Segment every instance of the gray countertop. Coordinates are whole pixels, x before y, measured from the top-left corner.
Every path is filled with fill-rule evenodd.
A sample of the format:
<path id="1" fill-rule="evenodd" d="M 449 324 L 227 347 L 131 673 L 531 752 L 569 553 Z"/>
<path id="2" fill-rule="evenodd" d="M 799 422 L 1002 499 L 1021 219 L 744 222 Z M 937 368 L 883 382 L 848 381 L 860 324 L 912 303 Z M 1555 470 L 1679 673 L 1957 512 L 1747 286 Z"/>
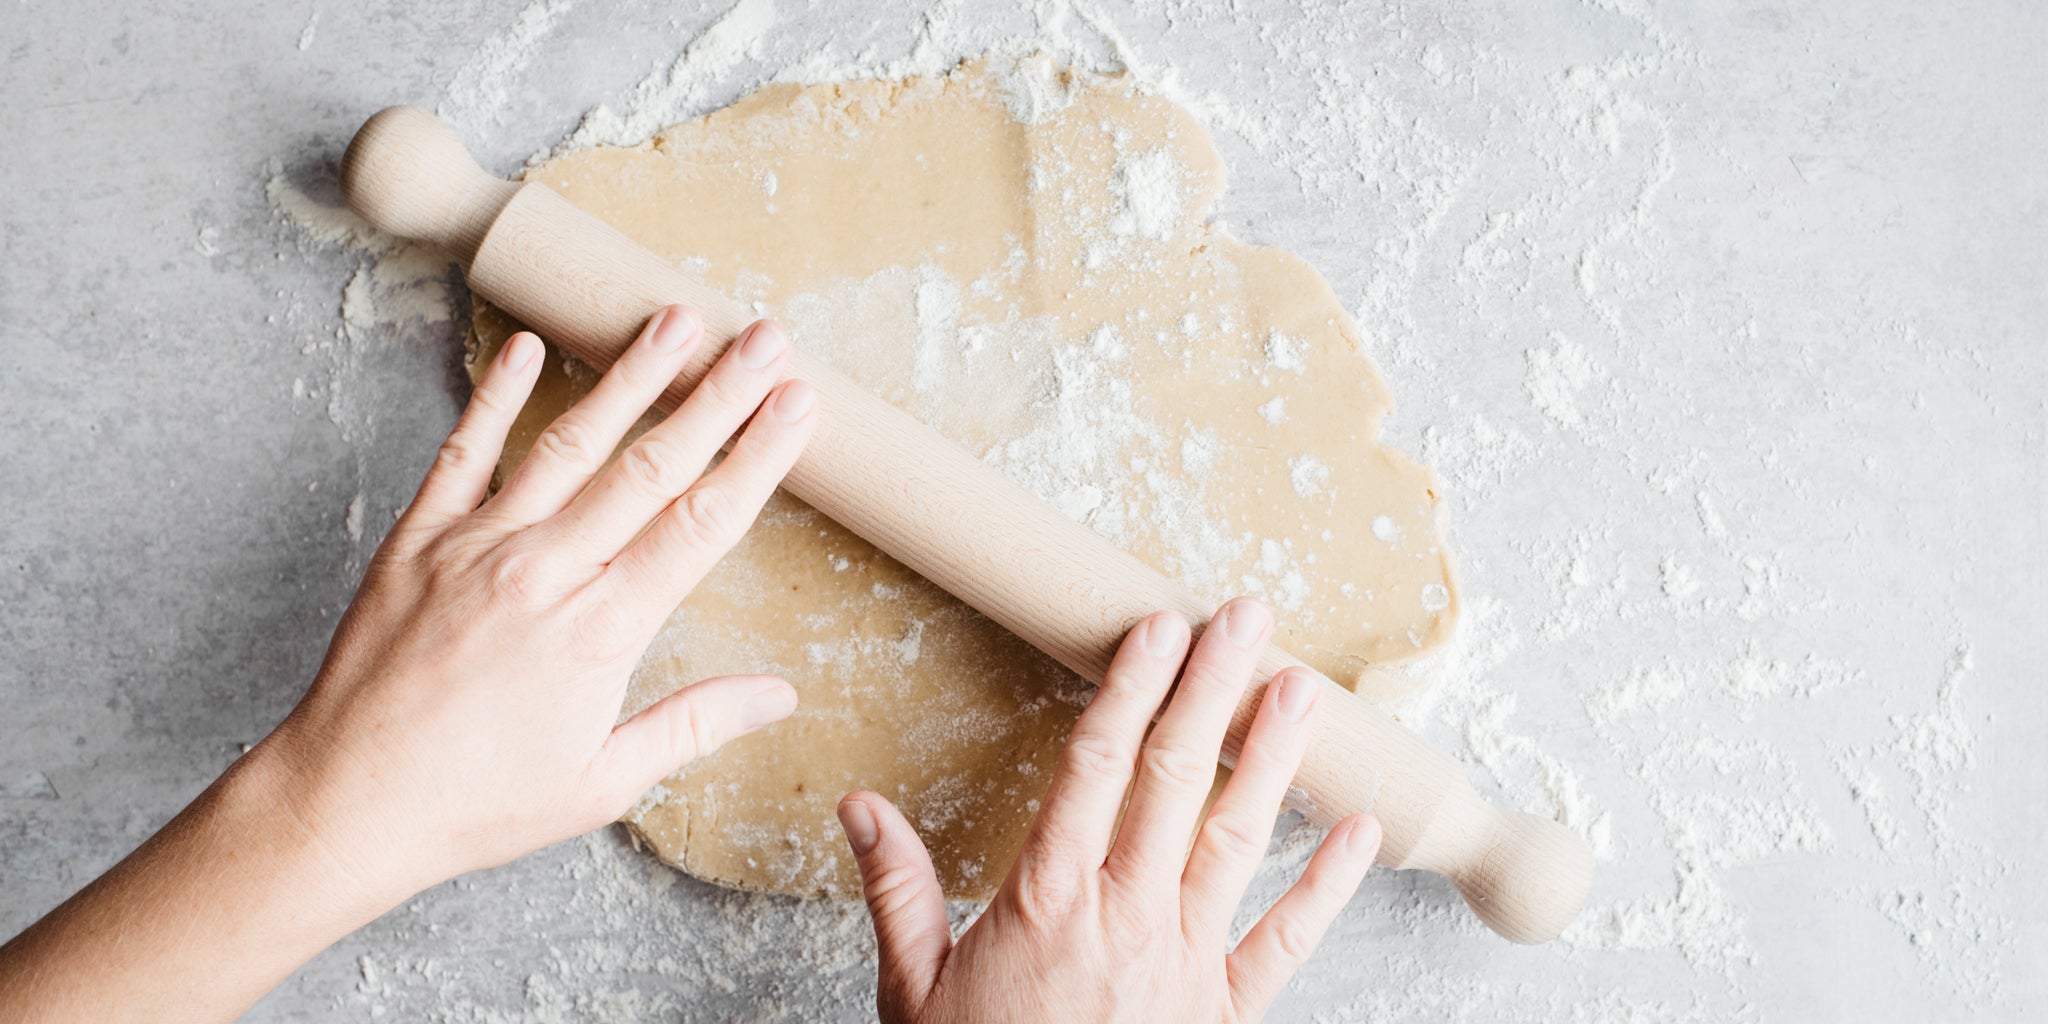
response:
<path id="1" fill-rule="evenodd" d="M 365 115 L 395 101 L 442 109 L 493 169 L 510 174 L 598 107 L 699 113 L 770 78 L 929 70 L 998 45 L 1036 45 L 1096 66 L 1119 59 L 1204 112 L 1233 171 L 1220 215 L 1241 236 L 1301 252 L 1352 310 L 1402 405 L 1387 434 L 1444 471 L 1469 608 L 1463 640 L 1410 716 L 1499 799 L 1563 815 L 1604 853 L 1591 910 L 1564 942 L 1514 949 L 1477 930 L 1438 878 L 1376 874 L 1274 1013 L 1281 1020 L 2019 1020 L 2048 1012 L 2048 890 L 2037 849 L 2048 836 L 2044 503 L 2048 503 L 2048 176 L 2048 19 L 2032 4 L 1272 3 L 765 3 L 664 90 L 668 66 L 727 5 L 457 0 L 442 4 L 84 3 L 10 5 L 0 16 L 0 482 L 0 935 L 16 932 L 138 844 L 287 712 L 311 675 L 363 563 L 464 400 L 459 343 L 468 301 L 451 275 L 442 313 L 343 322 L 343 287 L 438 288 L 375 278 L 374 255 L 312 240 L 277 209 L 281 193 L 332 203 L 332 162 Z M 869 1014 L 871 941 L 858 909 L 731 894 L 673 874 L 609 831 L 426 892 L 316 959 L 258 1006 L 251 1019 L 857 1019 Z M 1263 893 L 1298 865 L 1299 834 L 1279 844 Z"/>

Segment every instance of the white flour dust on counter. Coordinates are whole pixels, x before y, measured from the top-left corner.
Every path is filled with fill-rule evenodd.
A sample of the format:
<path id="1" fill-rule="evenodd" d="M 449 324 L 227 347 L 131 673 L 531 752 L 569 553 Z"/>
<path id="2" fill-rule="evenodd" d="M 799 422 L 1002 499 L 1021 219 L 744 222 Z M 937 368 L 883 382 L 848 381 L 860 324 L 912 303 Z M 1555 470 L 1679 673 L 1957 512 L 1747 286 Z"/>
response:
<path id="1" fill-rule="evenodd" d="M 1588 838 L 1600 860 L 1588 910 L 1557 944 L 1516 950 L 1491 940 L 1436 878 L 1376 874 L 1274 1015 L 1323 1022 L 1782 1020 L 1784 1006 L 1838 1006 L 1963 1019 L 2012 1019 L 2024 997 L 2021 912 L 2000 899 L 2023 854 L 1987 841 L 1981 805 L 2000 723 L 1991 697 L 2012 670 L 1963 607 L 1977 522 L 1960 491 L 1950 516 L 1898 513 L 1904 493 L 1950 470 L 1925 454 L 1871 443 L 1894 418 L 1938 439 L 2002 429 L 1995 367 L 1880 286 L 1854 292 L 1811 266 L 1820 247 L 1896 215 L 1882 153 L 1831 153 L 1772 117 L 1784 101 L 1719 52 L 1633 3 L 1587 4 L 1585 34 L 1537 44 L 1495 12 L 1189 2 L 1142 6 L 929 4 L 905 25 L 847 37 L 796 5 L 746 0 L 680 30 L 672 54 L 585 117 L 564 147 L 633 143 L 772 80 L 807 83 L 942 72 L 964 57 L 1042 52 L 1089 71 L 1127 70 L 1205 118 L 1235 176 L 1217 216 L 1250 239 L 1288 245 L 1327 274 L 1404 403 L 1387 430 L 1444 474 L 1466 590 L 1463 633 L 1398 710 L 1406 722 L 1465 759 L 1488 796 L 1555 817 Z M 856 907 L 729 894 L 677 876 L 601 836 L 559 854 L 567 901 L 533 915 L 533 930 L 585 922 L 538 967 L 370 951 L 353 1006 L 442 1006 L 451 1019 L 623 1019 L 716 1006 L 765 1019 L 862 1019 L 871 998 L 872 943 Z M 353 353 L 394 323 L 453 318 L 445 267 L 311 208 L 283 182 L 272 200 L 316 239 L 362 246 L 340 336 L 317 343 Z M 587 12 L 541 4 L 483 44 L 445 109 L 475 124 L 491 123 L 552 33 Z M 1117 238 L 1150 238 L 1173 197 L 1173 171 L 1139 153 L 1118 166 Z M 964 281 L 913 281 L 919 320 L 934 327 L 910 382 L 935 380 L 978 339 L 950 324 Z M 399 948 L 469 927 L 432 895 L 371 936 Z M 1246 907 L 1246 921 L 1298 873 L 1316 833 L 1284 829 Z M 1005 93 L 1019 122 L 1048 118 L 1071 101 L 1058 84 L 1024 74 Z M 1085 451 L 1067 466 L 1021 449 L 1017 460 L 1054 470 L 1070 516 L 1095 512 Z M 348 386 L 362 356 L 337 354 L 332 381 L 312 383 L 347 432 L 362 425 Z M 1737 93 L 1760 113 L 1738 121 L 1696 97 Z M 1291 500 L 1314 500 L 1319 466 L 1290 469 Z M 1273 337 L 1266 372 L 1291 373 L 1291 341 Z M 1190 435 L 1177 457 L 1197 467 L 1217 453 Z M 1391 545 L 1400 531 L 1368 520 L 1359 541 Z M 1216 555 L 1190 533 L 1190 561 Z M 1287 402 L 1258 412 L 1284 427 Z"/>
<path id="2" fill-rule="evenodd" d="M 295 378 L 290 388 L 293 402 L 324 416 L 353 452 L 354 493 L 337 495 L 337 523 L 352 549 L 348 571 L 358 571 L 402 509 L 410 494 L 372 495 L 365 468 L 367 458 L 381 443 L 375 368 L 396 345 L 445 345 L 452 342 L 458 311 L 455 271 L 445 256 L 426 247 L 381 234 L 342 205 L 330 168 L 317 167 L 291 172 L 273 167 L 263 186 L 266 199 L 290 231 L 299 254 L 311 258 L 340 249 L 349 269 L 338 302 L 312 303 L 291 295 L 270 319 L 299 339 L 300 354 L 319 357 L 325 378 Z"/>

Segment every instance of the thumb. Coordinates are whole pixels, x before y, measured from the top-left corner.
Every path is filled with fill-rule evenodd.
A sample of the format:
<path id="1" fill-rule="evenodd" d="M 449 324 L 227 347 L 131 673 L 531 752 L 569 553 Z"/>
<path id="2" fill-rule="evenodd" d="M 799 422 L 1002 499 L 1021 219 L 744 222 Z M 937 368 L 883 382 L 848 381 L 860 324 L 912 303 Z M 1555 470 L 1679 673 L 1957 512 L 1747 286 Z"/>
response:
<path id="1" fill-rule="evenodd" d="M 953 945 L 944 899 L 927 850 L 908 822 L 890 802 L 873 792 L 855 792 L 840 801 L 838 815 L 860 868 L 865 898 L 873 920 L 879 949 L 878 999 L 884 1019 L 904 1019 L 912 1017 L 934 987 L 941 968 Z"/>
<path id="2" fill-rule="evenodd" d="M 771 676 L 725 676 L 704 680 L 671 694 L 614 727 L 599 756 L 598 772 L 606 791 L 632 801 L 684 764 L 712 753 L 727 742 L 789 716 L 797 708 L 797 692 L 784 680 Z"/>

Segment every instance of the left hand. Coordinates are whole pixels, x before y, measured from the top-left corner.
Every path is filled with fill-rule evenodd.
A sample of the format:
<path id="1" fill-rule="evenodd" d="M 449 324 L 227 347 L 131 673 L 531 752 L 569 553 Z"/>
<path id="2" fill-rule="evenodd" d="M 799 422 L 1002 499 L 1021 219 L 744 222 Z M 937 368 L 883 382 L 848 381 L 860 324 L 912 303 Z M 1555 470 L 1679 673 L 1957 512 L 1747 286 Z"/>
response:
<path id="1" fill-rule="evenodd" d="M 790 348 L 780 328 L 764 320 L 738 339 L 684 404 L 603 469 L 616 444 L 704 341 L 700 318 L 679 305 L 657 315 L 587 397 L 549 426 L 500 492 L 483 501 L 502 443 L 542 364 L 540 341 L 522 332 L 504 345 L 408 509 L 376 555 L 310 692 L 256 755 L 291 776 L 299 816 L 367 888 L 407 893 L 453 875 L 496 864 L 615 820 L 662 777 L 729 740 L 791 714 L 798 695 L 772 675 L 723 677 L 696 683 L 618 724 L 631 672 L 669 614 L 748 526 L 803 449 L 815 420 L 815 393 L 801 380 L 778 384 Z M 744 423 L 729 457 L 707 473 L 705 466 Z"/>
<path id="2" fill-rule="evenodd" d="M 7 1021 L 230 1020 L 320 949 L 425 887 L 609 823 L 679 765 L 791 713 L 798 697 L 786 682 L 770 676 L 733 676 L 699 682 L 618 723 L 630 675 L 659 626 L 748 526 L 805 446 L 816 418 L 814 392 L 802 381 L 779 382 L 790 349 L 778 327 L 761 321 L 732 345 L 684 404 L 604 469 L 617 443 L 704 341 L 696 313 L 671 306 L 655 318 L 588 396 L 548 427 L 503 489 L 484 500 L 506 434 L 542 367 L 540 340 L 521 332 L 501 349 L 412 503 L 381 546 L 309 692 L 280 726 L 139 850 L 0 949 L 0 1018 Z M 737 429 L 729 457 L 704 469 Z"/>

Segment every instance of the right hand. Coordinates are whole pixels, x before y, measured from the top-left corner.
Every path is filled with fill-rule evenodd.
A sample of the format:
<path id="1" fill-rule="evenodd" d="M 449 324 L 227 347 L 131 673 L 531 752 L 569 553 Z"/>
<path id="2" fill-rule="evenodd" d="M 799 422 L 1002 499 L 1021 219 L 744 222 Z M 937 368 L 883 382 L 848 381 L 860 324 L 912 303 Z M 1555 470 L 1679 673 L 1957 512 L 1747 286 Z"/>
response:
<path id="1" fill-rule="evenodd" d="M 1177 615 L 1159 612 L 1140 623 L 1123 642 L 1097 694 L 1070 734 L 1062 760 L 1014 865 L 988 909 L 956 944 L 951 938 L 944 901 L 926 849 L 902 814 L 876 793 L 850 793 L 838 810 L 859 864 L 879 946 L 878 1008 L 883 1021 L 898 1022 L 1174 1021 L 1179 1024 L 1258 1020 L 1358 887 L 1377 852 L 1382 829 L 1369 814 L 1345 818 L 1332 829 L 1295 885 L 1247 932 L 1235 950 L 1226 951 L 1232 917 L 1268 845 L 1274 819 L 1304 751 L 1322 680 L 1305 667 L 1283 670 L 1267 686 L 1235 771 L 1206 818 L 1201 814 L 1228 721 L 1272 632 L 1271 615 L 1258 603 L 1240 598 L 1222 608 L 1188 658 L 1189 625 Z M 1147 726 L 1179 676 L 1178 691 L 1147 738 Z"/>

